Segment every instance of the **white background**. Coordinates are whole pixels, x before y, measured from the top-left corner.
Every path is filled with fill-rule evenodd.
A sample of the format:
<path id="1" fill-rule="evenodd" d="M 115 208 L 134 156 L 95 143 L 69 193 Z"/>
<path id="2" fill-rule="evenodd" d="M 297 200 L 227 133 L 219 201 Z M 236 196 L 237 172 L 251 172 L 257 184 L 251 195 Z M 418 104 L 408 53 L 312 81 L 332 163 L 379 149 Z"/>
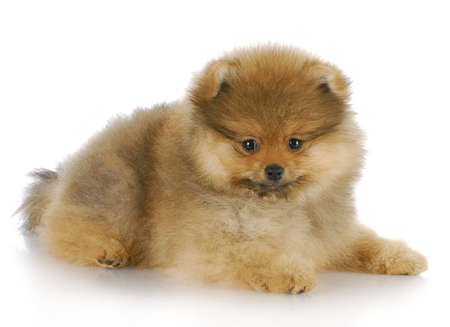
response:
<path id="1" fill-rule="evenodd" d="M 3 326 L 92 326 L 96 325 L 155 326 L 173 325 L 246 326 L 381 326 L 448 326 L 449 265 L 449 150 L 450 136 L 449 75 L 449 9 L 444 1 L 371 1 L 323 1 L 179 1 L 14 1 L 0 1 L 0 123 L 1 161 L 0 251 L 2 266 L 0 271 L 1 317 Z M 296 296 L 266 294 L 189 285 L 171 280 L 148 271 L 87 269 L 64 264 L 41 253 L 32 242 L 28 248 L 16 228 L 18 217 L 10 217 L 20 202 L 23 188 L 28 183 L 27 172 L 38 167 L 53 168 L 103 126 L 113 115 L 130 112 L 137 107 L 149 107 L 156 103 L 175 100 L 182 97 L 194 72 L 200 70 L 207 61 L 237 46 L 270 42 L 302 47 L 338 65 L 352 79 L 352 105 L 367 136 L 367 163 L 356 193 L 359 218 L 384 236 L 403 239 L 428 256 L 430 270 L 418 277 L 393 277 L 343 273 L 325 273 L 312 293 Z"/>

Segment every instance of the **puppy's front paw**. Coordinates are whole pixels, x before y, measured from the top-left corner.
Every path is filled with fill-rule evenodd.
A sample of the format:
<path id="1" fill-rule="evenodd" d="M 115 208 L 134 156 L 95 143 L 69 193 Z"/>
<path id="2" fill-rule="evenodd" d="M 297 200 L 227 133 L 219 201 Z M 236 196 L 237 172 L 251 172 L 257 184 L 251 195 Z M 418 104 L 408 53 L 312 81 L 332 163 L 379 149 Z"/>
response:
<path id="1" fill-rule="evenodd" d="M 407 247 L 403 242 L 397 241 L 392 241 L 383 248 L 373 262 L 373 268 L 377 273 L 393 275 L 416 275 L 427 270 L 428 267 L 426 258 L 420 253 Z"/>
<path id="2" fill-rule="evenodd" d="M 303 274 L 299 275 L 299 274 L 275 273 L 277 274 L 259 272 L 255 272 L 248 275 L 246 282 L 251 288 L 258 291 L 267 292 L 280 293 L 299 294 L 308 292 L 315 286 L 316 282 L 315 276 L 307 276 Z"/>

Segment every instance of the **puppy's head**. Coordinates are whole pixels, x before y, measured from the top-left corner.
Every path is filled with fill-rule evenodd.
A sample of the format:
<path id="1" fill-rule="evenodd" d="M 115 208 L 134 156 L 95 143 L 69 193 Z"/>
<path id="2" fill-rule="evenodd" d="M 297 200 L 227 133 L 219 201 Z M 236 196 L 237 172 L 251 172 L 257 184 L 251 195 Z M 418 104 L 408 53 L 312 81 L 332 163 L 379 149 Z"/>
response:
<path id="1" fill-rule="evenodd" d="M 210 63 L 196 81 L 190 93 L 197 138 L 193 155 L 199 176 L 217 189 L 261 196 L 274 195 L 278 197 L 286 197 L 308 187 L 324 187 L 352 177 L 358 171 L 361 154 L 358 131 L 347 108 L 348 92 L 348 83 L 338 69 L 295 49 L 276 47 L 264 47 L 237 51 L 219 60 Z"/>

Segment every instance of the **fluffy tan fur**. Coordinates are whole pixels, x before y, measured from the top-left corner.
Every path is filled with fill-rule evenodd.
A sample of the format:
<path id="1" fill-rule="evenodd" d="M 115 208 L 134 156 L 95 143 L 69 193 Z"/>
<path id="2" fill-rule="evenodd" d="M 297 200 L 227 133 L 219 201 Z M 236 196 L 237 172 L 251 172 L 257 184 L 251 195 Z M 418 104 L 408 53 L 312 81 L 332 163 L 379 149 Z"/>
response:
<path id="1" fill-rule="evenodd" d="M 68 261 L 84 265 L 152 267 L 174 274 L 263 291 L 299 293 L 310 290 L 315 284 L 318 272 L 328 269 L 386 274 L 417 274 L 427 269 L 426 259 L 400 242 L 381 238 L 356 221 L 351 188 L 358 176 L 363 154 L 360 131 L 348 106 L 348 82 L 338 69 L 298 50 L 283 47 L 269 46 L 238 50 L 210 63 L 196 78 L 186 100 L 145 110 L 137 110 L 130 117 L 116 119 L 54 172 L 42 170 L 36 173 L 37 181 L 31 186 L 22 208 L 27 215 L 26 226 L 35 231 L 42 242 L 51 253 Z M 284 167 L 281 181 L 268 181 L 264 171 L 272 163 Z M 242 149 L 242 141 L 253 139 L 260 145 L 253 154 Z M 304 143 L 299 151 L 291 151 L 287 145 L 290 138 L 300 139 Z"/>

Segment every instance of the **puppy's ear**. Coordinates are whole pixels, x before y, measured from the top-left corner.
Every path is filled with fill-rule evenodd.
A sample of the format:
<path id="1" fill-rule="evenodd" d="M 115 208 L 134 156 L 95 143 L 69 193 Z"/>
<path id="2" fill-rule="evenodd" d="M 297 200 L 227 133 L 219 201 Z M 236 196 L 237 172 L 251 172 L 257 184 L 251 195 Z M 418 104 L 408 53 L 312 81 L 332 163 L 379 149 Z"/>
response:
<path id="1" fill-rule="evenodd" d="M 218 60 L 210 63 L 202 73 L 198 76 L 194 82 L 194 85 L 191 91 L 191 99 L 195 102 L 201 102 L 208 101 L 218 96 L 218 94 L 229 87 L 228 77 L 229 78 L 236 65 L 235 61 L 227 60 Z"/>
<path id="2" fill-rule="evenodd" d="M 330 92 L 342 99 L 347 99 L 349 92 L 349 82 L 339 69 L 331 65 L 325 64 L 317 64 L 311 67 L 311 73 L 314 80 L 320 90 L 325 93 Z"/>

